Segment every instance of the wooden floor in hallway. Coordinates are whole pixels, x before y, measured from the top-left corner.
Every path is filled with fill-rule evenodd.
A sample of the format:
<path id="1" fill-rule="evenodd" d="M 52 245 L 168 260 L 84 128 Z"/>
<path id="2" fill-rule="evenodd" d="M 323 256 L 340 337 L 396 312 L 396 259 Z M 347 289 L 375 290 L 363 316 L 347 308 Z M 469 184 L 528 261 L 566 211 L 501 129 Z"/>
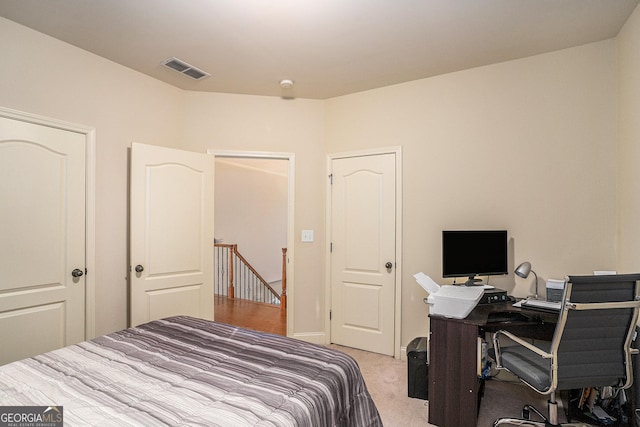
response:
<path id="1" fill-rule="evenodd" d="M 283 310 L 278 306 L 241 299 L 230 299 L 225 296 L 215 295 L 214 301 L 214 316 L 216 321 L 242 327 L 248 329 L 272 333 L 280 335 L 286 336 L 286 310 Z"/>

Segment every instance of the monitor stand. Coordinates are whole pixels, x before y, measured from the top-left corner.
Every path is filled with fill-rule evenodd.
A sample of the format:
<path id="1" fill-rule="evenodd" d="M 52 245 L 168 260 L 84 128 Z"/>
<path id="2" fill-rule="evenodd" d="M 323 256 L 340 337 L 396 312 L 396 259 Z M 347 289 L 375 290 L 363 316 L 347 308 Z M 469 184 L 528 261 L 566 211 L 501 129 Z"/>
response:
<path id="1" fill-rule="evenodd" d="M 475 276 L 469 276 L 467 281 L 463 284 L 466 286 L 481 286 L 483 285 L 482 280 L 483 279 L 475 278 Z"/>

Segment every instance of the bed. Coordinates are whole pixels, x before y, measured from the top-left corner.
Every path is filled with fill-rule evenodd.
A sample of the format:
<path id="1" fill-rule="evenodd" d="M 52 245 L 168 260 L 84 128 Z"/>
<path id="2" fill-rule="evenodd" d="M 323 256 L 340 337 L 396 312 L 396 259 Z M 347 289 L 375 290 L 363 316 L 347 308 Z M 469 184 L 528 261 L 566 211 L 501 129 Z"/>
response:
<path id="1" fill-rule="evenodd" d="M 0 401 L 2 405 L 16 406 L 31 405 L 54 405 L 63 407 L 65 425 L 180 426 L 306 426 L 313 427 L 336 426 L 382 426 L 381 420 L 356 363 L 350 356 L 332 349 L 276 335 L 252 331 L 220 323 L 184 316 L 177 316 L 144 324 L 0 367 Z"/>

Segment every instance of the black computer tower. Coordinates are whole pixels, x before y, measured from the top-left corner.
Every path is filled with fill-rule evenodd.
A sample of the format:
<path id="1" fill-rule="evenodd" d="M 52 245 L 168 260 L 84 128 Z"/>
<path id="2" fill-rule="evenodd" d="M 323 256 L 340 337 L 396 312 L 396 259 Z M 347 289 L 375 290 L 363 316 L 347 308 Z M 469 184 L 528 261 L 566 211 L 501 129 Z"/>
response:
<path id="1" fill-rule="evenodd" d="M 428 400 L 428 364 L 427 351 L 428 343 L 426 337 L 419 337 L 412 340 L 407 347 L 408 371 L 408 397 Z"/>

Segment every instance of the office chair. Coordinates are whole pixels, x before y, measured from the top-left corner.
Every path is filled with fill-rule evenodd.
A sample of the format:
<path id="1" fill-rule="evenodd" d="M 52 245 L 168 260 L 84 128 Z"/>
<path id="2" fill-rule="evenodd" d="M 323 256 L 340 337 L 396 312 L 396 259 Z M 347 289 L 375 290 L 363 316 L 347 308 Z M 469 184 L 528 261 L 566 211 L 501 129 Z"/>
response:
<path id="1" fill-rule="evenodd" d="M 637 354 L 638 350 L 631 346 L 640 308 L 640 273 L 602 276 L 569 276 L 566 283 L 557 325 L 551 342 L 540 342 L 534 345 L 506 331 L 498 331 L 494 336 L 494 351 L 498 369 L 506 369 L 539 393 L 549 395 L 548 406 L 548 418 L 530 404 L 523 407 L 523 419 L 511 418 L 499 418 L 493 423 L 494 427 L 504 424 L 535 426 L 558 426 L 556 391 L 592 387 L 611 386 L 623 388 L 629 388 L 633 381 L 631 354 Z M 528 419 L 531 411 L 539 415 L 544 421 L 535 421 Z M 511 346 L 501 346 L 500 341 L 505 337 L 512 339 Z"/>

